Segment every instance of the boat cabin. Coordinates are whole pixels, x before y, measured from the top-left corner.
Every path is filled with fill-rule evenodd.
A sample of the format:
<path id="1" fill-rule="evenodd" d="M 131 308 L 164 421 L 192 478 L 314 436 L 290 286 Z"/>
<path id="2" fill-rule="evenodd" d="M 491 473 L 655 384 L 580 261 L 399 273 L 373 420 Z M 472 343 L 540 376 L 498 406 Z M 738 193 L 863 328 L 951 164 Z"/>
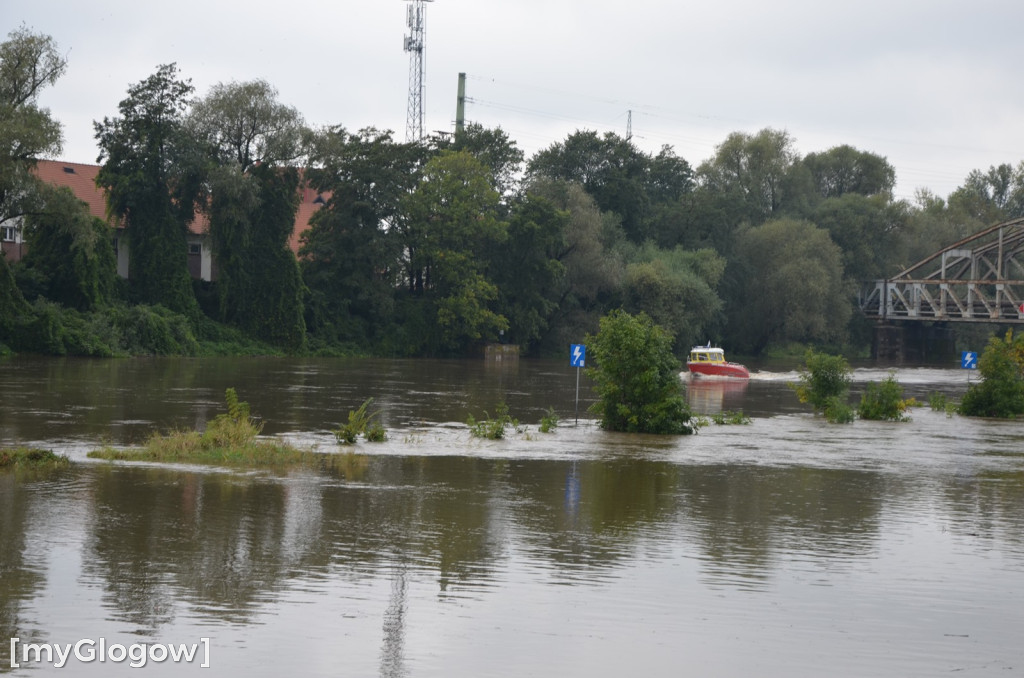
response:
<path id="1" fill-rule="evenodd" d="M 720 348 L 702 347 L 694 347 L 689 354 L 688 362 L 693 363 L 725 363 L 724 350 Z"/>

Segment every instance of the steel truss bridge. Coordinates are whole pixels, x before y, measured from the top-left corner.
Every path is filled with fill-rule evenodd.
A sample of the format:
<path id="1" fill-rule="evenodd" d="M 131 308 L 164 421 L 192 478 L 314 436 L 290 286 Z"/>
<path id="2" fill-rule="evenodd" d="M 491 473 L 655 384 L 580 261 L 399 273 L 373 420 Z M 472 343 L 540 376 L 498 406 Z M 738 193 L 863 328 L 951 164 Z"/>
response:
<path id="1" fill-rule="evenodd" d="M 860 293 L 860 309 L 868 317 L 884 321 L 977 322 L 1007 324 L 1024 324 L 1024 217 L 994 225 L 939 251 L 890 279 L 869 283 Z"/>

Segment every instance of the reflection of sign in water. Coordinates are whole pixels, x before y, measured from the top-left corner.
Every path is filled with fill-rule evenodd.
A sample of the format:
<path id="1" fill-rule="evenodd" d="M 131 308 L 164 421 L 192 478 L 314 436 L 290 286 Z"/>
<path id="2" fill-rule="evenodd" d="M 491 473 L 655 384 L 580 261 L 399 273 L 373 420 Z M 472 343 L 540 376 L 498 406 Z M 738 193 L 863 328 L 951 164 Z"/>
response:
<path id="1" fill-rule="evenodd" d="M 580 480 L 577 471 L 577 463 L 573 461 L 570 471 L 566 478 L 565 497 L 565 504 L 567 515 L 575 515 L 579 506 L 580 496 Z"/>
<path id="2" fill-rule="evenodd" d="M 961 367 L 964 369 L 977 369 L 978 365 L 977 361 L 978 357 L 976 352 L 968 351 L 963 351 L 961 357 Z"/>

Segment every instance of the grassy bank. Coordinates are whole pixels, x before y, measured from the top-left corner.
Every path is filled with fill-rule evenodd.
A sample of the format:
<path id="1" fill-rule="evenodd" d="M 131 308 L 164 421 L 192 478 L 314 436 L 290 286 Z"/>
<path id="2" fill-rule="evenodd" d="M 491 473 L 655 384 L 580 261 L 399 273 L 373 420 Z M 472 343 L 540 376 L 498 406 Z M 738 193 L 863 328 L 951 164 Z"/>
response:
<path id="1" fill-rule="evenodd" d="M 257 467 L 261 466 L 322 465 L 332 463 L 337 455 L 327 455 L 301 449 L 279 441 L 258 438 L 263 425 L 251 417 L 248 404 L 239 401 L 233 388 L 226 390 L 227 413 L 219 415 L 209 422 L 204 432 L 192 431 L 177 431 L 166 434 L 154 433 L 141 448 L 117 449 L 108 447 L 88 452 L 87 456 L 96 459 Z"/>
<path id="2" fill-rule="evenodd" d="M 0 449 L 0 470 L 12 468 L 61 468 L 69 466 L 70 460 L 66 455 L 58 455 L 49 450 L 30 448 L 15 448 L 13 449 Z"/>

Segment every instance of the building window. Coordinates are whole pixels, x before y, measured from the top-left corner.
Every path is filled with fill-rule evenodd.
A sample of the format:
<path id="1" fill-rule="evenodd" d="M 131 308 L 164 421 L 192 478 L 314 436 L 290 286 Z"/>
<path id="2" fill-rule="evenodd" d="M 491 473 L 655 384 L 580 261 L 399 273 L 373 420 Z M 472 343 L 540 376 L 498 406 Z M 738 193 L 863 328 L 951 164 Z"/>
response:
<path id="1" fill-rule="evenodd" d="M 0 241 L 9 242 L 15 242 L 17 233 L 17 227 L 9 226 L 0 227 Z"/>
<path id="2" fill-rule="evenodd" d="M 201 255 L 201 249 L 202 247 L 200 243 L 188 243 L 188 253 L 191 255 Z"/>

